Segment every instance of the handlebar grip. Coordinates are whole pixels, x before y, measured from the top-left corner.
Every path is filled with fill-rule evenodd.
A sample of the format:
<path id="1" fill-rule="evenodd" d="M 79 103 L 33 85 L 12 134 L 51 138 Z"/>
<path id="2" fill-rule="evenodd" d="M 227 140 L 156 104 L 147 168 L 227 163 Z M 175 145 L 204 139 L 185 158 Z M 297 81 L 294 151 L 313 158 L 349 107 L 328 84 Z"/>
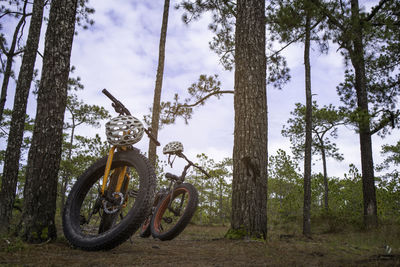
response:
<path id="1" fill-rule="evenodd" d="M 111 94 L 107 89 L 103 89 L 102 92 L 104 94 L 114 102 L 115 102 L 116 99 Z"/>
<path id="2" fill-rule="evenodd" d="M 178 180 L 179 180 L 179 177 L 175 175 L 170 173 L 166 173 L 165 176 L 167 179 Z"/>
<path id="3" fill-rule="evenodd" d="M 127 108 L 118 100 L 106 89 L 103 89 L 102 92 L 104 94 L 114 103 L 112 105 L 117 113 L 128 115 L 132 115 L 131 114 Z"/>

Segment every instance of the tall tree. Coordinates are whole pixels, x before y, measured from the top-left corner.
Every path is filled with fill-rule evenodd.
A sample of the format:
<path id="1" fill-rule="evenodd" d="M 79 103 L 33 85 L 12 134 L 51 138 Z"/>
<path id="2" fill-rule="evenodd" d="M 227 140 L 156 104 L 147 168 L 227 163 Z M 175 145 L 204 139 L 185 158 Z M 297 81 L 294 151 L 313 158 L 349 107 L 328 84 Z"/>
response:
<path id="1" fill-rule="evenodd" d="M 238 0 L 237 5 L 237 10 L 235 37 L 235 84 L 234 103 L 235 117 L 233 161 L 232 206 L 232 217 L 231 226 L 233 230 L 243 229 L 247 235 L 266 239 L 267 229 L 267 118 L 266 85 L 266 65 L 265 42 L 266 35 L 265 18 L 265 2 L 254 0 Z"/>
<path id="2" fill-rule="evenodd" d="M 75 29 L 75 20 L 78 0 L 53 0 L 51 4 L 49 21 L 46 33 L 42 74 L 38 92 L 37 108 L 35 126 L 32 138 L 32 142 L 28 157 L 26 181 L 24 189 L 24 203 L 21 221 L 20 234 L 24 239 L 30 242 L 39 242 L 57 237 L 56 229 L 54 220 L 56 208 L 57 184 L 57 176 L 61 158 L 62 136 L 64 114 L 67 102 L 67 93 L 71 51 Z"/>
<path id="3" fill-rule="evenodd" d="M 399 34 L 400 17 L 397 11 L 400 5 L 398 1 L 390 0 L 382 0 L 367 13 L 360 8 L 358 0 L 342 1 L 344 2 L 310 0 L 328 19 L 333 35 L 333 40 L 338 43 L 346 60 L 352 68 L 347 70 L 345 80 L 338 88 L 342 100 L 352 112 L 351 117 L 356 125 L 360 144 L 363 192 L 364 224 L 367 228 L 374 227 L 378 224 L 372 145 L 372 135 L 380 131 L 390 124 L 391 118 L 400 116 L 400 112 L 392 112 L 397 100 L 396 94 L 400 91 L 399 78 L 399 61 L 398 53 L 392 53 L 400 48 Z M 385 114 L 378 119 L 379 113 Z M 377 118 L 378 122 L 374 123 L 373 118 Z M 372 105 L 372 112 L 368 107 Z"/>
<path id="4" fill-rule="evenodd" d="M 12 14 L 20 18 L 14 31 L 12 40 L 10 48 L 7 50 L 4 45 L 2 38 L 0 38 L 0 48 L 2 52 L 6 55 L 6 65 L 4 70 L 4 74 L 1 91 L 0 100 L 0 122 L 2 119 L 3 113 L 6 101 L 8 87 L 10 78 L 12 75 L 12 67 L 13 61 L 15 56 L 22 52 L 21 50 L 17 50 L 17 44 L 20 37 L 20 32 L 24 25 L 27 17 L 31 15 L 31 13 L 27 13 L 27 5 L 29 1 L 25 0 L 21 11 L 12 12 L 6 9 L 3 15 Z"/>
<path id="5" fill-rule="evenodd" d="M 167 30 L 168 22 L 169 8 L 170 0 L 165 0 L 160 38 L 159 50 L 158 69 L 157 67 L 156 83 L 154 92 L 154 96 L 152 112 L 152 118 L 151 127 L 153 136 L 157 139 L 160 122 L 160 116 L 161 108 L 160 104 L 161 98 L 162 85 L 164 69 L 165 53 L 165 49 Z M 156 151 L 157 147 L 155 142 L 150 138 L 149 147 L 149 159 L 151 163 L 155 166 L 156 162 L 156 158 L 157 156 Z"/>
<path id="6" fill-rule="evenodd" d="M 305 80 L 306 110 L 305 117 L 304 148 L 302 157 L 304 158 L 304 185 L 303 218 L 303 234 L 307 236 L 311 236 L 311 210 L 311 186 L 312 152 L 312 101 L 311 78 L 310 49 L 312 40 L 319 41 L 324 38 L 318 36 L 318 32 L 323 30 L 321 19 L 313 6 L 306 1 L 277 0 L 272 2 L 268 8 L 268 27 L 271 31 L 273 36 L 277 35 L 276 39 L 288 45 L 295 42 L 300 42 L 304 43 L 304 54 Z"/>
<path id="7" fill-rule="evenodd" d="M 304 168 L 304 193 L 303 216 L 303 233 L 306 237 L 311 235 L 311 182 L 312 156 L 311 152 L 312 142 L 312 102 L 311 79 L 310 49 L 311 35 L 311 13 L 306 7 L 305 31 L 304 54 L 305 76 L 306 111 L 305 136 L 305 145 Z"/>
<path id="8" fill-rule="evenodd" d="M 320 154 L 323 167 L 324 189 L 325 193 L 324 195 L 325 209 L 328 210 L 328 190 L 327 157 L 331 157 L 338 161 L 343 160 L 342 156 L 338 151 L 336 144 L 331 142 L 327 135 L 337 139 L 337 126 L 344 124 L 344 114 L 331 105 L 319 108 L 316 102 L 313 102 L 312 129 L 313 138 L 312 145 L 312 154 Z M 296 102 L 296 109 L 290 114 L 294 116 L 288 120 L 282 131 L 282 136 L 289 137 L 292 144 L 291 150 L 297 159 L 303 158 L 304 150 L 305 127 L 304 129 L 306 114 L 306 107 Z"/>
<path id="9" fill-rule="evenodd" d="M 35 0 L 33 5 L 32 16 L 30 24 L 29 31 L 17 83 L 14 100 L 14 104 L 7 146 L 3 171 L 3 180 L 0 193 L 0 232 L 5 232 L 8 228 L 14 202 L 17 183 L 18 179 L 19 163 L 25 123 L 25 117 L 27 102 L 33 75 L 37 51 L 39 43 L 43 14 L 44 0 Z"/>

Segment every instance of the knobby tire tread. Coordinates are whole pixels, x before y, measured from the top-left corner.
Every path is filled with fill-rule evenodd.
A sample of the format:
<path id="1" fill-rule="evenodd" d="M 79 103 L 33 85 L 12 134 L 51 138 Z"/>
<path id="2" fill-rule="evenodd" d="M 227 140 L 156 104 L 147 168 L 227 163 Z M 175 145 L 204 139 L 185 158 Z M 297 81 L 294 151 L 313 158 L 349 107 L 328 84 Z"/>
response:
<path id="1" fill-rule="evenodd" d="M 182 183 L 176 188 L 172 194 L 183 187 L 189 194 L 189 198 L 188 203 L 185 209 L 183 214 L 176 224 L 170 230 L 160 233 L 156 228 L 156 220 L 161 217 L 157 215 L 160 209 L 164 205 L 168 205 L 170 194 L 163 198 L 158 205 L 154 213 L 152 218 L 150 227 L 152 236 L 163 241 L 171 240 L 178 236 L 186 227 L 190 222 L 197 208 L 198 204 L 198 193 L 196 189 L 192 184 L 186 183 Z"/>
<path id="2" fill-rule="evenodd" d="M 120 166 L 129 165 L 134 166 L 138 172 L 140 184 L 139 193 L 136 199 L 133 207 L 122 221 L 115 227 L 109 231 L 96 236 L 87 236 L 81 233 L 79 222 L 79 213 L 80 205 L 74 202 L 78 201 L 79 194 L 93 182 L 95 176 L 99 177 L 103 175 L 107 160 L 107 156 L 100 159 L 88 168 L 78 179 L 74 185 L 67 199 L 63 213 L 63 230 L 65 236 L 72 246 L 89 251 L 108 250 L 114 248 L 127 240 L 130 236 L 136 232 L 143 222 L 147 214 L 149 214 L 154 196 L 156 184 L 156 177 L 154 169 L 146 157 L 145 157 L 136 149 L 125 151 L 115 153 L 113 160 L 112 167 L 115 165 Z"/>

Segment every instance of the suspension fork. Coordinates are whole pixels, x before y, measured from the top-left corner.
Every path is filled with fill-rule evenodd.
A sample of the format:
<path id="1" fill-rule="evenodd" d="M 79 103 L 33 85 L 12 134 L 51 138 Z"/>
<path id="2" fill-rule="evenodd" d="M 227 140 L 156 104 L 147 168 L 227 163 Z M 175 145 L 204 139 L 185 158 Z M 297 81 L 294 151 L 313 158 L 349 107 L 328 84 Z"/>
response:
<path id="1" fill-rule="evenodd" d="M 104 194 L 108 180 L 108 176 L 109 176 L 112 163 L 116 146 L 112 146 L 108 154 L 108 157 L 103 178 L 103 181 L 101 191 L 101 195 L 104 196 Z M 118 174 L 118 178 L 117 185 L 115 189 L 115 192 L 120 192 L 126 173 L 127 170 L 127 166 L 122 166 L 124 167 L 119 167 L 115 170 Z M 125 146 L 121 149 L 126 150 Z"/>

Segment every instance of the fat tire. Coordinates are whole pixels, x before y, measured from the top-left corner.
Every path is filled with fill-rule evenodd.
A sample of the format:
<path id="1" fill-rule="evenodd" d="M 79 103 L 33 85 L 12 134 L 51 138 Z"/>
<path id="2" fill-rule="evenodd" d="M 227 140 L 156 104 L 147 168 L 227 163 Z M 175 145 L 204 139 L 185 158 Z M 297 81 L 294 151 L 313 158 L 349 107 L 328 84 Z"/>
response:
<path id="1" fill-rule="evenodd" d="M 130 236 L 136 232 L 150 211 L 153 202 L 156 184 L 156 176 L 153 168 L 148 159 L 141 154 L 137 149 L 115 152 L 111 168 L 125 166 L 133 166 L 136 170 L 139 176 L 139 187 L 138 194 L 132 207 L 122 221 L 110 230 L 95 236 L 91 236 L 83 234 L 80 228 L 79 222 L 80 216 L 80 210 L 84 197 L 96 180 L 103 175 L 107 160 L 107 156 L 100 159 L 88 168 L 78 179 L 72 188 L 67 199 L 63 213 L 63 230 L 65 236 L 72 246 L 88 251 L 107 250 L 114 248 L 127 240 Z"/>
<path id="2" fill-rule="evenodd" d="M 188 225 L 196 210 L 198 205 L 198 193 L 196 189 L 192 184 L 186 183 L 182 183 L 175 188 L 173 192 L 167 195 L 161 200 L 156 209 L 152 217 L 150 227 L 152 236 L 163 241 L 171 240 L 180 234 L 186 227 Z M 163 215 L 169 205 L 171 194 L 173 199 L 183 190 L 189 195 L 187 205 L 184 210 L 182 215 L 176 224 L 170 229 L 168 231 L 162 232 L 159 231 L 157 225 L 159 225 Z"/>

